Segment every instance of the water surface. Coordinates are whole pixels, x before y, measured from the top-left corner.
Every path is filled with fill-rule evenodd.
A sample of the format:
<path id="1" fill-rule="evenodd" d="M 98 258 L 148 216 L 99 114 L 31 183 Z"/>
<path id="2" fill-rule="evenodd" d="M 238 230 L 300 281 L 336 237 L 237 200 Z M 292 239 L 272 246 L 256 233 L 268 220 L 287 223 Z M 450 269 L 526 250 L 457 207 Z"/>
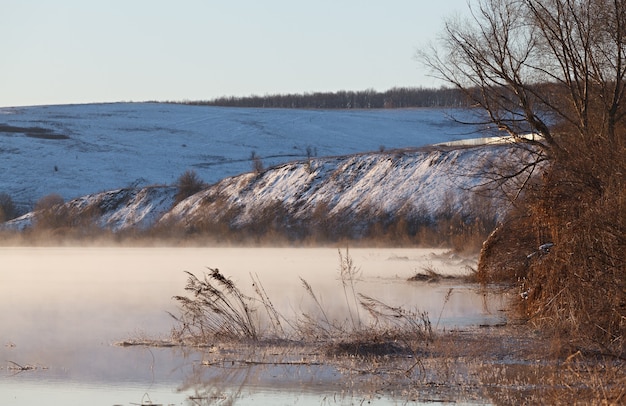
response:
<path id="1" fill-rule="evenodd" d="M 341 320 L 347 318 L 346 301 L 339 278 L 338 251 L 332 248 L 71 248 L 48 247 L 34 248 L 0 248 L 0 377 L 0 404 L 28 405 L 37 403 L 110 405 L 145 404 L 195 404 L 189 400 L 203 383 L 207 368 L 198 373 L 203 356 L 200 351 L 173 348 L 120 347 L 112 344 L 130 338 L 167 338 L 175 322 L 167 312 L 178 312 L 173 296 L 185 293 L 186 271 L 200 275 L 208 267 L 216 267 L 245 291 L 252 293 L 250 274 L 259 278 L 278 310 L 287 316 L 307 310 L 313 305 L 301 285 L 300 277 L 308 281 L 332 317 Z M 442 283 L 406 282 L 407 278 L 426 267 L 445 274 L 464 274 L 472 262 L 440 250 L 418 249 L 350 249 L 350 255 L 360 272 L 356 290 L 391 305 L 427 311 L 434 326 L 441 328 L 498 323 L 501 319 L 502 298 L 481 291 L 457 281 Z M 223 388 L 211 387 L 216 390 L 234 390 L 240 393 L 239 404 L 262 400 L 293 404 L 319 404 L 325 399 L 344 399 L 339 388 L 333 386 L 337 371 L 318 369 L 307 373 L 299 370 L 297 380 L 292 370 L 284 367 L 267 371 L 261 376 L 235 376 L 232 383 L 224 382 Z M 33 367 L 26 371 L 15 370 L 16 365 Z"/>

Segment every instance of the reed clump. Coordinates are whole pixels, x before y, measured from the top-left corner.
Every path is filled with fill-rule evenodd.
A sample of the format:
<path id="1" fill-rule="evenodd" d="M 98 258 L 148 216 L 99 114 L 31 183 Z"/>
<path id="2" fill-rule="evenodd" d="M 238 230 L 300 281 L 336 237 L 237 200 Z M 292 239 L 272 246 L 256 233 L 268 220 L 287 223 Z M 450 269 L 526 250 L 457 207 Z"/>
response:
<path id="1" fill-rule="evenodd" d="M 216 268 L 209 268 L 209 274 L 205 273 L 202 279 L 190 272 L 186 272 L 188 276 L 187 284 L 184 289 L 191 293 L 192 297 L 180 296 L 173 297 L 180 303 L 181 312 L 179 316 L 172 315 L 179 323 L 179 328 L 176 333 L 178 337 L 187 336 L 198 342 L 209 336 L 226 339 L 258 339 L 258 329 L 254 314 L 256 310 L 252 305 L 253 298 L 244 295 L 231 279 L 227 278 Z"/>
<path id="2" fill-rule="evenodd" d="M 372 297 L 360 294 L 357 289 L 360 271 L 354 264 L 347 249 L 344 254 L 339 250 L 340 267 L 339 274 L 345 298 L 345 319 L 332 317 L 309 283 L 301 278 L 302 287 L 315 306 L 309 311 L 302 311 L 289 319 L 278 311 L 256 275 L 251 275 L 253 294 L 247 295 L 217 268 L 209 268 L 201 278 L 190 272 L 185 289 L 190 295 L 173 297 L 179 304 L 180 314 L 172 315 L 178 322 L 172 333 L 174 341 L 194 345 L 202 345 L 227 341 L 265 342 L 269 341 L 314 342 L 324 347 L 327 354 L 369 356 L 404 354 L 415 354 L 419 345 L 431 343 L 434 334 L 427 313 L 391 306 Z"/>

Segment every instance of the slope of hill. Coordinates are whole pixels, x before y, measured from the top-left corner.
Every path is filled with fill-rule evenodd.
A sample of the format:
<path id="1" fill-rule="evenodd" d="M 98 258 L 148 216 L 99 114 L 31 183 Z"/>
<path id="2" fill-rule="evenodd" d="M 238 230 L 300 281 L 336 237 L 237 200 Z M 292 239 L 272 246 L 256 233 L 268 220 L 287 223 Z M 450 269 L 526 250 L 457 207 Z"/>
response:
<path id="1" fill-rule="evenodd" d="M 275 229 L 298 239 L 312 231 L 358 238 L 378 227 L 384 228 L 398 221 L 408 224 L 403 232 L 414 232 L 416 226 L 454 217 L 468 223 L 478 218 L 496 220 L 507 210 L 501 191 L 492 192 L 488 198 L 474 192 L 496 171 L 529 158 L 528 152 L 503 139 L 491 138 L 457 142 L 477 130 L 450 120 L 449 111 L 432 109 L 346 111 L 245 109 L 156 104 L 114 104 L 106 105 L 50 106 L 0 110 L 0 135 L 4 136 L 0 154 L 5 170 L 0 182 L 0 189 L 26 207 L 50 192 L 71 200 L 43 216 L 32 212 L 4 224 L 3 229 L 24 230 L 35 223 L 51 228 L 99 227 L 115 232 L 155 230 L 190 233 L 223 230 L 261 231 Z M 192 169 L 210 186 L 176 205 L 174 182 L 186 169 Z M 251 154 L 263 160 L 265 169 L 252 165 Z M 470 112 L 456 110 L 454 115 L 467 118 Z"/>
<path id="2" fill-rule="evenodd" d="M 456 216 L 464 221 L 482 218 L 497 220 L 508 208 L 500 191 L 491 191 L 488 198 L 475 192 L 494 170 L 501 170 L 501 164 L 528 160 L 528 152 L 509 144 L 466 147 L 437 147 L 399 150 L 303 160 L 275 166 L 259 173 L 251 172 L 225 178 L 175 205 L 176 188 L 171 186 L 127 188 L 98 193 L 71 200 L 51 213 L 61 228 L 82 223 L 80 219 L 114 232 L 155 228 L 188 232 L 213 232 L 222 224 L 232 229 L 257 230 L 264 228 L 279 229 L 299 238 L 314 229 L 327 228 L 324 232 L 341 233 L 346 236 L 359 238 L 375 224 L 388 224 L 400 220 L 412 223 L 429 223 L 438 219 Z M 32 225 L 36 214 L 30 213 L 4 224 L 3 228 L 22 230 Z"/>
<path id="3" fill-rule="evenodd" d="M 44 196 L 55 192 L 67 200 L 102 191 L 126 187 L 172 184 L 186 169 L 193 169 L 206 182 L 210 183 L 251 170 L 251 156 L 253 152 L 266 167 L 314 156 L 333 156 L 395 148 L 415 147 L 464 138 L 475 131 L 474 127 L 459 124 L 450 119 L 451 111 L 440 109 L 368 110 L 296 110 L 206 107 L 152 103 L 119 103 L 8 108 L 0 108 L 0 191 L 9 194 L 20 207 L 27 209 Z M 468 112 L 458 110 L 451 113 L 465 119 Z"/>
<path id="4" fill-rule="evenodd" d="M 170 225 L 176 224 L 188 229 L 226 217 L 231 226 L 248 226 L 268 220 L 281 222 L 283 227 L 295 228 L 302 223 L 309 225 L 317 220 L 331 222 L 336 229 L 350 227 L 353 233 L 366 229 L 375 223 L 396 221 L 399 217 L 412 222 L 432 222 L 439 218 L 457 216 L 462 219 L 485 217 L 499 220 L 508 208 L 502 189 L 488 190 L 484 185 L 495 171 L 501 171 L 505 163 L 526 161 L 531 158 L 528 152 L 509 144 L 469 147 L 413 149 L 325 158 L 280 165 L 262 173 L 250 173 L 225 179 L 173 207 L 158 223 Z"/>

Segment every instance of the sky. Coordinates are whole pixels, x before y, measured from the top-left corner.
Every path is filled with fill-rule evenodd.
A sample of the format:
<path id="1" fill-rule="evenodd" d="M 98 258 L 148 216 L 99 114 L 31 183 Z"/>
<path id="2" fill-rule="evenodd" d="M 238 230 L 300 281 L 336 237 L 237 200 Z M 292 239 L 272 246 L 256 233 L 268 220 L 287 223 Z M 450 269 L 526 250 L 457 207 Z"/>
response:
<path id="1" fill-rule="evenodd" d="M 210 100 L 217 97 L 371 89 L 383 91 L 393 87 L 439 87 L 442 83 L 435 80 L 415 57 L 416 51 L 436 39 L 442 29 L 444 18 L 467 13 L 467 0 L 387 0 L 383 1 L 353 0 L 183 0 L 179 1 L 137 0 L 88 1 L 82 0 L 0 0 L 0 107 L 101 102 Z"/>

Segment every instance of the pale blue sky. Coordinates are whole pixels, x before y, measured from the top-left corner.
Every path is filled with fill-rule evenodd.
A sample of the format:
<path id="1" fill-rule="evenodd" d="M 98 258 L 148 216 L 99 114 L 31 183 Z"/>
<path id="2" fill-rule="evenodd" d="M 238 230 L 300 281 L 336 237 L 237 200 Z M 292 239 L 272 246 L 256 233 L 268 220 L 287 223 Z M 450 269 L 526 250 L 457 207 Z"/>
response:
<path id="1" fill-rule="evenodd" d="M 416 50 L 437 37 L 441 30 L 444 17 L 468 12 L 467 0 L 389 0 L 381 1 L 351 0 L 231 0 L 227 1 L 195 0 L 124 0 L 102 1 L 80 0 L 0 0 L 0 106 L 158 100 L 205 100 L 223 96 L 237 96 L 324 91 L 376 89 L 381 91 L 396 86 L 439 86 L 414 57 Z"/>

